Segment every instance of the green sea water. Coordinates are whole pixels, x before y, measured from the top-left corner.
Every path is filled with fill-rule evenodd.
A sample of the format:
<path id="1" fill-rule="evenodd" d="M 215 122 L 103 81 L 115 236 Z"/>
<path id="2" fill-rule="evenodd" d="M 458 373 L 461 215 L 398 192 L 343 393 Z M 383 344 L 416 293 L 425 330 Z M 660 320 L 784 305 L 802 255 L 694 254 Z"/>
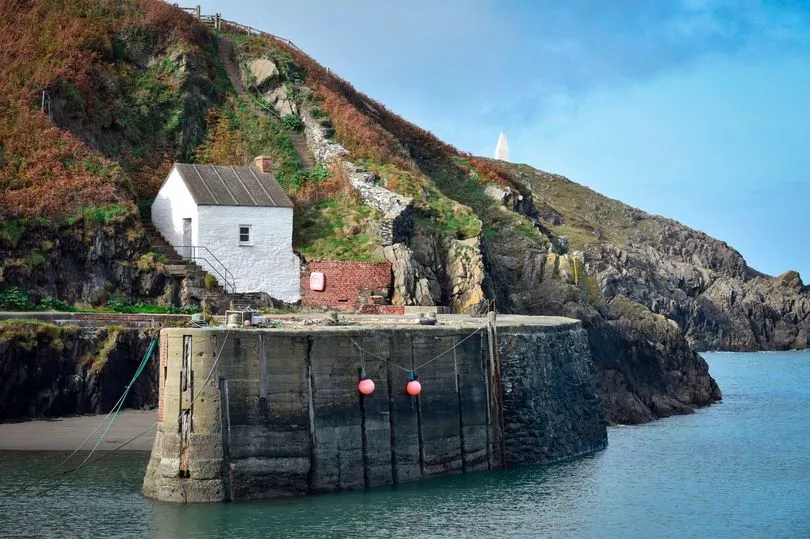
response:
<path id="1" fill-rule="evenodd" d="M 530 467 L 449 477 L 362 492 L 350 492 L 289 500 L 198 506 L 180 506 L 149 501 L 140 496 L 140 487 L 148 455 L 143 453 L 118 453 L 77 474 L 11 495 L 14 489 L 36 479 L 66 455 L 61 453 L 31 452 L 0 452 L 0 536 L 12 537 L 384 537 L 810 537 L 810 352 L 705 355 L 723 392 L 724 402 L 691 415 L 661 420 L 648 425 L 609 428 L 609 447 L 601 453 L 558 465 Z"/>

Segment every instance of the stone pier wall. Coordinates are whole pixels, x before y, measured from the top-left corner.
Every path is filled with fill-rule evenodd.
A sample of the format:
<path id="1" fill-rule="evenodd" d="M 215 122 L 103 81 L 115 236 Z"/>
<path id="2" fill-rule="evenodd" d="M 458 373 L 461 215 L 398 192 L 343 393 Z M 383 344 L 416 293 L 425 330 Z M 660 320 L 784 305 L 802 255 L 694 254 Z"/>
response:
<path id="1" fill-rule="evenodd" d="M 166 346 L 161 374 L 162 416 L 144 483 L 144 493 L 151 498 L 176 502 L 206 502 L 281 497 L 385 485 L 453 473 L 464 473 L 501 467 L 511 462 L 540 462 L 604 447 L 606 435 L 595 390 L 585 334 L 576 321 L 564 325 L 500 327 L 503 361 L 511 365 L 515 360 L 533 364 L 531 372 L 560 372 L 549 376 L 529 375 L 511 368 L 501 376 L 490 352 L 486 328 L 469 337 L 476 327 L 423 326 L 347 327 L 257 330 L 165 329 L 162 336 Z M 549 430 L 547 413 L 516 417 L 507 406 L 545 406 L 541 400 L 550 396 L 575 399 L 550 407 L 564 417 L 553 424 L 569 431 Z M 415 372 L 424 390 L 417 399 L 406 395 L 407 371 L 435 359 Z M 356 385 L 363 372 L 375 382 L 376 390 L 367 398 L 359 394 Z M 575 384 L 579 391 L 549 390 L 545 384 Z M 535 451 L 528 447 L 537 443 L 550 449 Z M 501 393 L 492 387 L 500 375 Z M 213 371 L 215 350 L 222 354 Z M 577 443 L 580 430 L 591 432 Z M 552 347 L 535 344 L 553 340 Z M 535 434 L 521 436 L 524 427 Z"/>

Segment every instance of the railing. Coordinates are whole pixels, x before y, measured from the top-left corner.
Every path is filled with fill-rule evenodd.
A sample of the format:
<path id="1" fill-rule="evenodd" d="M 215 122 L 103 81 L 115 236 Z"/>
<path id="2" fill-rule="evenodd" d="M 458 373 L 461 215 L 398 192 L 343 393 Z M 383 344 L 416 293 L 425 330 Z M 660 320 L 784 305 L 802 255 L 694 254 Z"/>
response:
<path id="1" fill-rule="evenodd" d="M 258 35 L 267 36 L 282 42 L 291 47 L 301 52 L 304 52 L 290 40 L 255 28 L 222 18 L 220 12 L 213 15 L 201 15 L 201 6 L 189 7 L 181 7 L 176 3 L 163 0 L 182 10 L 193 15 L 199 20 L 206 23 L 213 24 L 216 30 L 220 30 L 223 23 L 229 26 L 233 27 L 250 35 Z"/>
<path id="2" fill-rule="evenodd" d="M 235 280 L 234 276 L 220 260 L 205 246 L 185 245 L 179 246 L 172 246 L 181 256 L 184 260 L 203 261 L 208 267 L 206 270 L 214 273 L 222 282 L 226 293 L 235 293 Z M 215 266 L 213 260 L 219 266 Z"/>

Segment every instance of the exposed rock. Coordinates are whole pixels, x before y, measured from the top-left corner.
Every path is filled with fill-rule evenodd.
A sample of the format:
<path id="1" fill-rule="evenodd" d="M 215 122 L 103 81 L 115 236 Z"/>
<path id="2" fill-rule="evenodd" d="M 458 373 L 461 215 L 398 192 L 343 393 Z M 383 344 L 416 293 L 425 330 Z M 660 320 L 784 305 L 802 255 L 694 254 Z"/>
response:
<path id="1" fill-rule="evenodd" d="M 587 251 L 588 269 L 595 274 L 607 299 L 621 294 L 677 321 L 691 344 L 699 350 L 735 350 L 748 351 L 769 349 L 805 348 L 810 346 L 810 293 L 802 286 L 800 276 L 789 273 L 779 279 L 763 276 L 747 267 L 737 253 L 720 242 L 700 242 L 688 231 L 661 234 L 655 243 L 629 245 L 621 250 L 609 245 L 591 245 Z M 667 243 L 674 236 L 683 239 L 683 243 L 674 246 Z M 670 229 L 676 226 L 667 222 L 666 228 Z"/>
<path id="2" fill-rule="evenodd" d="M 591 354 L 595 361 L 599 393 L 604 405 L 607 419 L 612 423 L 639 423 L 678 413 L 688 413 L 696 407 L 708 405 L 720 398 L 719 388 L 709 374 L 705 361 L 692 350 L 675 322 L 651 312 L 644 306 L 624 298 L 616 298 L 609 304 L 605 302 L 596 280 L 587 273 L 582 253 L 563 255 L 527 252 L 515 271 L 502 264 L 503 257 L 491 257 L 489 272 L 500 309 L 520 313 L 562 315 L 580 319 L 587 330 Z"/>
<path id="3" fill-rule="evenodd" d="M 721 399 L 720 389 L 709 374 L 707 364 L 687 343 L 676 324 L 663 316 L 652 313 L 642 305 L 619 296 L 611 300 L 606 318 L 594 317 L 584 321 L 588 328 L 592 354 L 597 365 L 599 391 L 604 403 L 608 420 L 614 423 L 641 423 L 655 418 L 692 412 L 696 407 L 710 404 Z"/>
<path id="4" fill-rule="evenodd" d="M 7 284 L 20 286 L 27 290 L 34 304 L 47 296 L 57 298 L 70 304 L 75 303 L 102 304 L 112 297 L 118 296 L 133 302 L 140 301 L 154 302 L 158 299 L 170 303 L 179 296 L 179 281 L 163 273 L 161 264 L 143 256 L 151 250 L 141 223 L 133 215 L 114 225 L 102 226 L 78 222 L 74 226 L 57 229 L 30 227 L 15 246 L 0 241 L 0 287 Z M 42 245 L 48 245 L 47 252 L 33 262 L 22 254 L 43 251 Z"/>
<path id="5" fill-rule="evenodd" d="M 105 413 L 112 409 L 122 394 L 147 350 L 153 334 L 136 330 L 83 329 L 72 326 L 59 327 L 38 323 L 28 323 L 20 321 L 0 327 L 0 420 L 26 419 L 63 416 L 86 413 Z M 125 408 L 153 407 L 157 400 L 159 366 L 154 357 L 135 384 L 124 403 Z"/>
<path id="6" fill-rule="evenodd" d="M 256 58 L 247 63 L 247 69 L 249 77 L 249 82 L 252 87 L 260 90 L 265 89 L 269 86 L 276 86 L 280 79 L 280 73 L 275 63 L 271 60 L 267 58 Z"/>
<path id="7" fill-rule="evenodd" d="M 243 78 L 247 87 L 259 92 L 266 103 L 273 107 L 279 116 L 298 115 L 298 108 L 293 97 L 286 86 L 278 68 L 272 60 L 267 58 L 257 58 L 245 63 L 243 69 Z"/>
<path id="8" fill-rule="evenodd" d="M 402 243 L 385 246 L 383 251 L 386 259 L 392 264 L 392 270 L 394 277 L 394 289 L 392 303 L 400 305 L 419 305 L 428 306 L 441 304 L 442 292 L 439 280 L 432 271 L 415 260 L 413 252 L 408 246 Z"/>

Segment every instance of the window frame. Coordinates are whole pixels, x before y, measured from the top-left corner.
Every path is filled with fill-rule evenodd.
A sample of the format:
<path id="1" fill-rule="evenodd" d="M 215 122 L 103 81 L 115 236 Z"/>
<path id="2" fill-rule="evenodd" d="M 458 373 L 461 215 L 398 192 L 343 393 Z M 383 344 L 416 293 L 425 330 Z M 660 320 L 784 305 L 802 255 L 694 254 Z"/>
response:
<path id="1" fill-rule="evenodd" d="M 250 246 L 254 245 L 253 238 L 253 225 L 247 224 L 239 224 L 237 237 L 239 246 Z M 247 241 L 243 241 L 242 238 L 243 234 L 242 231 L 245 227 L 247 230 Z"/>

